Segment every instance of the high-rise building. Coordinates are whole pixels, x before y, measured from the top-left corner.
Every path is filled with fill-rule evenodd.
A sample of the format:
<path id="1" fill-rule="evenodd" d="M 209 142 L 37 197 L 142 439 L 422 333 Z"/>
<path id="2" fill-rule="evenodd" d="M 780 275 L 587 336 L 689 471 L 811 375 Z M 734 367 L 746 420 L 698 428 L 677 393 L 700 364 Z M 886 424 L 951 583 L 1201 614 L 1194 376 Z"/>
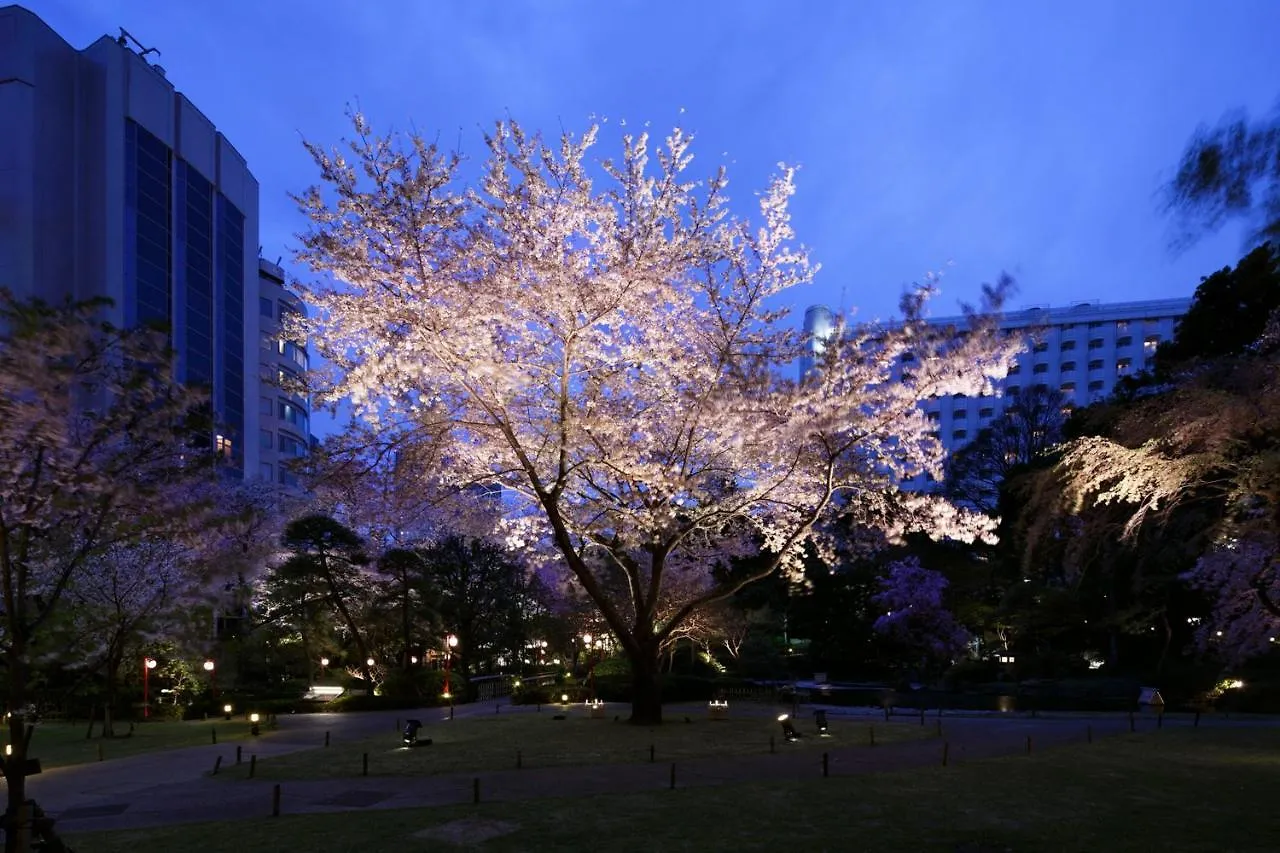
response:
<path id="1" fill-rule="evenodd" d="M 309 367 L 309 357 L 305 346 L 294 340 L 288 331 L 288 319 L 293 315 L 305 315 L 305 306 L 285 288 L 285 275 L 281 266 L 259 258 L 258 269 L 258 308 L 260 336 L 260 389 L 258 433 L 258 477 L 290 487 L 297 485 L 295 474 L 287 463 L 307 454 L 311 439 L 309 429 L 310 404 L 302 388 L 302 379 Z"/>
<path id="2" fill-rule="evenodd" d="M 170 329 L 179 379 L 210 388 L 215 418 L 214 443 L 235 471 L 257 476 L 260 471 L 259 408 L 267 392 L 260 393 L 258 219 L 258 184 L 238 151 L 148 57 L 152 54 L 123 30 L 118 38 L 104 36 L 80 51 L 72 47 L 30 10 L 12 4 L 0 8 L 0 285 L 22 296 L 50 299 L 108 296 L 114 303 L 108 317 L 119 326 L 159 323 Z M 273 443 L 272 471 L 279 453 Z"/>
<path id="3" fill-rule="evenodd" d="M 1172 338 L 1177 321 L 1190 308 L 1191 298 L 1166 299 L 1117 303 L 1080 302 L 1064 307 L 1032 307 L 1005 314 L 1000 323 L 1001 331 L 1024 336 L 1026 345 L 994 395 L 936 397 L 922 403 L 929 419 L 934 422 L 938 438 L 949 453 L 964 446 L 1002 415 L 1006 401 L 1021 389 L 1038 387 L 1060 391 L 1067 406 L 1084 406 L 1108 397 L 1122 378 L 1149 370 L 1158 344 Z M 805 313 L 805 332 L 815 340 L 832 329 L 829 310 L 816 306 Z M 964 317 L 944 317 L 929 320 L 934 325 L 965 327 Z M 906 484 L 914 487 L 926 485 L 923 476 Z M 812 367 L 801 365 L 801 378 Z"/>

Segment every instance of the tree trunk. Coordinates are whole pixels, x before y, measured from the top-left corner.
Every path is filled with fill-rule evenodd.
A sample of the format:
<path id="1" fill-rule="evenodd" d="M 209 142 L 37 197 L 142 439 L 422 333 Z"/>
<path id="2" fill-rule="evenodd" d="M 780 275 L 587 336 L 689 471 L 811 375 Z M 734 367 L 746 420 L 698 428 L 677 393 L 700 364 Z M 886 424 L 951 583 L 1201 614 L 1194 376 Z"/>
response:
<path id="1" fill-rule="evenodd" d="M 105 693 L 103 705 L 103 720 L 101 736 L 106 738 L 115 737 L 114 729 L 113 708 L 116 702 L 116 697 L 118 686 L 118 673 L 122 658 L 113 652 L 109 654 L 106 664 L 105 683 Z"/>
<path id="2" fill-rule="evenodd" d="M 12 639 L 9 657 L 9 741 L 12 746 L 12 754 L 4 758 L 7 793 L 7 812 L 5 818 L 5 853 L 29 853 L 32 838 L 31 825 L 32 813 L 26 802 L 26 772 L 27 746 L 25 710 L 26 700 L 26 644 L 19 632 Z"/>
<path id="3" fill-rule="evenodd" d="M 661 653 L 658 645 L 655 641 L 651 646 L 641 646 L 638 653 L 629 653 L 632 672 L 633 695 L 632 700 L 632 712 L 629 722 L 634 725 L 658 725 L 662 723 L 661 682 Z"/>

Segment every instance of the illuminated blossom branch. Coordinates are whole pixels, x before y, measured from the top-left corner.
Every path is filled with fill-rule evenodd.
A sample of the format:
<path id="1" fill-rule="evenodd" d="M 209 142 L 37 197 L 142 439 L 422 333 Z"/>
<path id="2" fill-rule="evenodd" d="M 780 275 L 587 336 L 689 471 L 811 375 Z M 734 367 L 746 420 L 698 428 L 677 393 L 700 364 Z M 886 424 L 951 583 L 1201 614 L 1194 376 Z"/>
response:
<path id="1" fill-rule="evenodd" d="M 943 451 L 918 404 L 934 394 L 979 393 L 1005 371 L 1012 349 L 993 335 L 990 315 L 1005 295 L 998 287 L 960 335 L 925 323 L 924 306 L 937 287 L 932 278 L 908 294 L 900 323 L 843 328 L 826 349 L 816 378 L 802 385 L 779 377 L 783 367 L 800 355 L 802 341 L 772 306 L 815 272 L 793 235 L 788 209 L 796 171 L 784 166 L 759 196 L 759 222 L 753 226 L 729 214 L 723 168 L 699 182 L 689 177 L 691 137 L 677 128 L 653 151 L 648 135 L 625 136 L 619 159 L 590 163 L 598 129 L 550 143 L 506 121 L 485 138 L 488 156 L 478 186 L 462 186 L 458 159 L 417 136 L 379 137 L 357 114 L 354 138 L 335 152 L 308 144 L 322 181 L 297 199 L 311 224 L 299 256 L 322 276 L 305 291 L 315 311 L 302 323 L 329 365 L 314 377 L 320 401 L 348 400 L 369 430 L 397 435 L 406 445 L 432 443 L 439 464 L 424 485 L 455 490 L 478 485 L 502 489 L 509 543 L 542 552 L 572 574 L 629 657 L 635 678 L 634 721 L 659 721 L 658 654 L 666 638 L 697 611 L 778 570 L 799 576 L 804 549 L 820 525 L 838 514 L 894 537 L 910 529 L 966 539 L 990 535 L 990 522 L 926 497 L 900 493 L 897 482 L 922 471 L 940 473 Z M 716 584 L 709 569 L 720 561 L 761 551 L 770 555 L 757 572 Z M 895 365 L 910 350 L 919 366 L 900 380 Z"/>

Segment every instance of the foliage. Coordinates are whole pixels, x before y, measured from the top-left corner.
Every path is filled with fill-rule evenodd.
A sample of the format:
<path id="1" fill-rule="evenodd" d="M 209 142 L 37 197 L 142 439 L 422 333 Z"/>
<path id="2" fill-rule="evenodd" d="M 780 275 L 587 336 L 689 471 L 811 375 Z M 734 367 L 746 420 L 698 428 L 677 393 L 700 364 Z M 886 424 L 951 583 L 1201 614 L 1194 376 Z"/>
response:
<path id="1" fill-rule="evenodd" d="M 459 188 L 459 162 L 419 136 L 378 137 L 355 115 L 355 137 L 340 153 L 307 144 L 323 181 L 298 199 L 311 224 L 299 257 L 325 276 L 305 294 L 316 307 L 304 330 L 331 365 L 316 380 L 321 401 L 351 400 L 359 419 L 438 463 L 424 486 L 500 489 L 513 523 L 508 542 L 536 548 L 573 575 L 631 661 L 642 690 L 632 714 L 645 723 L 659 718 L 655 676 L 664 641 L 698 611 L 777 571 L 799 573 L 805 546 L 838 510 L 892 539 L 911 528 L 969 540 L 987 533 L 990 526 L 933 498 L 897 491 L 899 478 L 940 469 L 943 453 L 917 403 L 934 394 L 983 392 L 1005 369 L 1011 347 L 991 336 L 992 318 L 971 312 L 966 336 L 925 323 L 923 306 L 936 289 L 933 280 L 904 297 L 901 323 L 844 328 L 827 344 L 818 375 L 802 386 L 779 377 L 778 366 L 800 355 L 801 340 L 768 305 L 812 274 L 806 253 L 795 246 L 787 208 L 796 173 L 786 167 L 760 196 L 761 224 L 753 228 L 728 214 L 723 169 L 699 184 L 689 179 L 690 137 L 677 128 L 652 159 L 647 135 L 625 137 L 620 160 L 604 160 L 599 188 L 586 160 L 598 130 L 548 145 L 513 122 L 500 122 L 485 140 L 488 158 L 479 187 Z M 754 575 L 719 584 L 708 570 L 717 560 L 758 551 L 761 542 L 768 557 Z M 894 362 L 910 350 L 919 366 L 899 380 Z M 987 309 L 999 306 L 1006 287 L 989 288 Z"/>
<path id="2" fill-rule="evenodd" d="M 0 656 L 7 671 L 11 759 L 0 763 L 6 772 L 10 814 L 21 823 L 26 812 L 24 737 L 32 657 L 68 592 L 111 547 L 141 540 L 184 535 L 192 513 L 192 482 L 213 476 L 212 455 L 194 444 L 210 442 L 205 396 L 176 384 L 164 335 L 150 330 L 119 330 L 99 318 L 102 302 L 22 302 L 0 290 L 0 585 L 4 597 L 0 622 Z M 6 838 L 6 849 L 26 850 L 25 829 Z"/>
<path id="3" fill-rule="evenodd" d="M 943 594 L 949 583 L 940 573 L 923 568 L 917 558 L 909 558 L 890 564 L 881 585 L 881 591 L 871 600 L 885 611 L 874 622 L 875 630 L 892 638 L 898 644 L 928 659 L 948 661 L 962 653 L 969 643 L 970 636 L 944 605 Z"/>
<path id="4" fill-rule="evenodd" d="M 1226 267 L 1201 280 L 1190 308 L 1178 321 L 1174 338 L 1159 347 L 1156 356 L 1157 375 L 1166 377 L 1186 361 L 1240 355 L 1254 347 L 1262 336 L 1269 319 L 1280 310 L 1280 243 L 1267 243 L 1255 249 L 1239 261 L 1234 268 Z"/>
<path id="5" fill-rule="evenodd" d="M 996 514 L 1002 484 L 1016 471 L 1030 464 L 1060 442 L 1065 419 L 1066 399 L 1059 390 L 1028 386 L 1019 390 L 1008 402 L 1001 416 L 996 422 L 980 431 L 976 438 L 948 458 L 945 485 L 945 494 L 962 504 L 992 515 Z"/>
<path id="6" fill-rule="evenodd" d="M 1243 113 L 1226 117 L 1215 126 L 1198 128 L 1185 150 L 1174 177 L 1166 189 L 1168 210 L 1176 216 L 1181 229 L 1180 242 L 1186 244 L 1194 241 L 1202 230 L 1215 231 L 1230 219 L 1237 218 L 1250 222 L 1256 227 L 1250 238 L 1259 241 L 1280 237 L 1280 106 L 1271 117 L 1253 122 Z"/>

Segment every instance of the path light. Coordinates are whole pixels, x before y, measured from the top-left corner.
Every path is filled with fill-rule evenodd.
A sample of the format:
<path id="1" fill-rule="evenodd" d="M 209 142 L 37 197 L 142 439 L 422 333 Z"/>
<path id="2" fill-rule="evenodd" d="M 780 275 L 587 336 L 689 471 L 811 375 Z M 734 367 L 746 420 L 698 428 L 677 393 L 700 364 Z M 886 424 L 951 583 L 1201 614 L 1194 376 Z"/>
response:
<path id="1" fill-rule="evenodd" d="M 144 719 L 150 717 L 149 696 L 149 672 L 157 667 L 157 662 L 154 658 L 148 657 L 144 657 L 143 680 L 143 713 Z"/>
<path id="2" fill-rule="evenodd" d="M 788 742 L 795 742 L 800 739 L 801 735 L 795 728 L 790 718 L 789 714 L 783 713 L 777 718 L 782 728 L 785 740 Z"/>
<path id="3" fill-rule="evenodd" d="M 260 729 L 259 725 L 260 721 L 260 715 L 257 713 L 252 713 L 248 716 L 251 724 L 250 731 L 251 736 L 258 736 L 260 733 Z"/>
<path id="4" fill-rule="evenodd" d="M 230 704 L 224 704 L 223 709 L 225 720 L 230 721 L 233 710 L 233 706 Z"/>
<path id="5" fill-rule="evenodd" d="M 418 719 L 407 719 L 403 732 L 403 742 L 408 748 L 416 745 L 418 740 L 417 733 L 423 724 Z"/>
<path id="6" fill-rule="evenodd" d="M 215 664 L 213 660 L 209 659 L 206 659 L 203 664 L 203 669 L 207 672 L 213 672 L 215 668 Z"/>
<path id="7" fill-rule="evenodd" d="M 370 657 L 366 659 L 366 665 L 369 667 L 373 667 L 376 663 L 374 658 Z"/>
<path id="8" fill-rule="evenodd" d="M 330 663 L 330 659 L 327 657 L 321 657 L 320 662 L 322 667 L 327 667 Z"/>
<path id="9" fill-rule="evenodd" d="M 562 704 L 568 705 L 567 704 L 569 700 L 569 696 L 567 693 L 563 693 L 561 697 Z"/>
<path id="10" fill-rule="evenodd" d="M 420 659 L 416 656 L 411 656 L 410 660 L 411 664 L 418 664 L 419 660 Z"/>
<path id="11" fill-rule="evenodd" d="M 826 715 L 826 710 L 819 709 L 814 712 L 817 731 L 821 737 L 829 737 L 827 718 Z"/>

